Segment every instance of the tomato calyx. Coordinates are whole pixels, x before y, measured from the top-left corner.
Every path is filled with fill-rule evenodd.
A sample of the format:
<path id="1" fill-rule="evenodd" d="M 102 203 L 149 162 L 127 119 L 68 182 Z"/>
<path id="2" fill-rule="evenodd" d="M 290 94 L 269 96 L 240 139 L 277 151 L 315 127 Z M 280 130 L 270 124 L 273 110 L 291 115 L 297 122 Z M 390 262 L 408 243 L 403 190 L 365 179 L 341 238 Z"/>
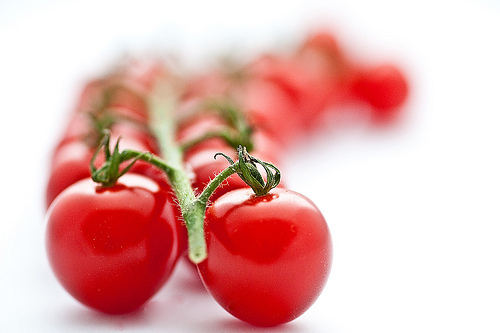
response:
<path id="1" fill-rule="evenodd" d="M 139 160 L 150 160 L 152 154 L 149 152 L 140 152 L 134 156 L 130 162 L 122 170 L 120 167 L 123 162 L 130 159 L 129 154 L 130 150 L 119 151 L 119 144 L 121 137 L 119 137 L 114 147 L 112 153 L 110 147 L 110 130 L 104 129 L 102 132 L 103 139 L 101 145 L 96 150 L 91 160 L 90 165 L 91 178 L 95 182 L 100 184 L 104 187 L 110 187 L 114 186 L 119 178 L 130 170 L 135 163 Z M 101 150 L 101 148 L 104 152 L 105 156 L 105 162 L 98 169 L 95 164 L 95 161 Z"/>
<path id="2" fill-rule="evenodd" d="M 256 196 L 262 196 L 268 194 L 270 190 L 279 185 L 281 178 L 281 172 L 277 167 L 270 163 L 258 159 L 248 153 L 246 148 L 240 145 L 237 150 L 238 154 L 238 159 L 235 163 L 230 157 L 223 153 L 218 153 L 213 157 L 216 158 L 220 155 L 224 157 L 236 171 L 236 172 L 243 181 L 252 188 Z M 266 177 L 264 178 L 258 168 L 258 164 L 266 171 Z"/>

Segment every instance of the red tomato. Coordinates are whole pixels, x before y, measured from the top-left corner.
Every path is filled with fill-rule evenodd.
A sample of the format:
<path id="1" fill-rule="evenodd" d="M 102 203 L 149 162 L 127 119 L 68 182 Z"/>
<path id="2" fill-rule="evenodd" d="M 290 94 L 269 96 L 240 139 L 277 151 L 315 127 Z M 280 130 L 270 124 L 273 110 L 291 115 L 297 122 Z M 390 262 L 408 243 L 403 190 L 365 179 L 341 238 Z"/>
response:
<path id="1" fill-rule="evenodd" d="M 251 189 L 241 189 L 230 192 L 216 200 L 206 211 L 206 220 L 207 259 L 198 265 L 200 275 L 209 292 L 219 304 L 235 317 L 257 326 L 273 326 L 288 322 L 298 317 L 312 305 L 324 287 L 330 272 L 332 256 L 332 245 L 330 233 L 324 218 L 316 206 L 307 198 L 295 192 L 276 187 L 267 196 L 255 197 Z"/>
<path id="2" fill-rule="evenodd" d="M 337 76 L 331 73 L 330 66 L 321 61 L 320 57 L 307 56 L 305 53 L 293 58 L 286 58 L 267 55 L 260 58 L 249 67 L 249 71 L 254 79 L 264 80 L 267 84 L 271 83 L 283 91 L 295 107 L 289 107 L 285 110 L 274 110 L 281 118 L 280 127 L 286 122 L 294 121 L 298 123 L 297 128 L 301 130 L 314 128 L 327 105 L 340 98 L 339 83 Z"/>
<path id="3" fill-rule="evenodd" d="M 409 90 L 409 86 L 405 75 L 395 66 L 391 64 L 384 64 L 359 71 L 352 84 L 352 91 L 357 97 L 366 102 L 373 107 L 373 121 L 377 123 L 384 123 L 393 120 L 397 115 L 397 108 L 401 106 L 407 98 Z"/>
<path id="4" fill-rule="evenodd" d="M 161 288 L 170 275 L 178 258 L 186 250 L 186 238 L 185 229 L 176 218 L 175 206 L 168 193 L 152 180 L 140 175 L 126 174 L 120 178 L 115 186 L 105 189 L 88 178 L 76 183 L 63 192 L 53 203 L 47 212 L 46 249 L 51 267 L 56 277 L 67 291 L 77 300 L 87 306 L 106 313 L 115 314 L 131 312 L 140 308 Z"/>

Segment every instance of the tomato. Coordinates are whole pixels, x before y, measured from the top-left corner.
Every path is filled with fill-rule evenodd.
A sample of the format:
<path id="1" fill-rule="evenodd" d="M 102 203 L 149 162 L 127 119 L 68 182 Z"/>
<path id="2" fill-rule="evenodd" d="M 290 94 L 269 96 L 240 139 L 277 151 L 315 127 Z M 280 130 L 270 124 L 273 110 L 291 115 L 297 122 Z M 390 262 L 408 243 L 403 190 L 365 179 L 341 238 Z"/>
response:
<path id="1" fill-rule="evenodd" d="M 357 75 L 353 81 L 352 86 L 352 91 L 357 97 L 366 102 L 373 107 L 373 121 L 376 123 L 384 123 L 393 120 L 397 115 L 398 108 L 404 103 L 407 98 L 409 90 L 409 85 L 405 76 L 399 68 L 391 64 L 384 64 L 359 70 Z"/>
<path id="2" fill-rule="evenodd" d="M 310 52 L 306 53 L 304 52 L 292 58 L 267 55 L 260 58 L 252 64 L 248 70 L 254 79 L 258 79 L 264 81 L 264 87 L 270 84 L 277 86 L 273 90 L 278 89 L 285 93 L 289 100 L 293 103 L 294 107 L 288 107 L 282 110 L 274 110 L 281 119 L 279 126 L 292 121 L 297 122 L 295 131 L 300 130 L 307 130 L 314 129 L 317 124 L 320 120 L 320 116 L 328 105 L 342 97 L 341 91 L 339 91 L 339 80 L 336 73 L 332 73 L 331 66 L 315 53 Z"/>
<path id="3" fill-rule="evenodd" d="M 281 188 L 275 188 L 268 195 L 256 197 L 250 189 L 240 189 L 232 191 L 219 198 L 206 209 L 205 230 L 207 245 L 207 259 L 197 266 L 203 282 L 209 292 L 222 307 L 235 317 L 257 326 L 273 326 L 288 322 L 298 317 L 310 307 L 320 294 L 329 276 L 333 252 L 331 237 L 327 224 L 322 214 L 312 202 L 301 194 Z"/>
<path id="4" fill-rule="evenodd" d="M 185 228 L 176 217 L 175 205 L 168 193 L 152 180 L 140 175 L 126 174 L 113 187 L 104 188 L 89 179 L 79 181 L 62 192 L 47 211 L 46 249 L 51 267 L 56 277 L 65 289 L 78 301 L 89 307 L 106 313 L 115 314 L 126 313 L 139 309 L 160 289 L 167 280 L 179 257 L 186 250 L 186 241 Z"/>

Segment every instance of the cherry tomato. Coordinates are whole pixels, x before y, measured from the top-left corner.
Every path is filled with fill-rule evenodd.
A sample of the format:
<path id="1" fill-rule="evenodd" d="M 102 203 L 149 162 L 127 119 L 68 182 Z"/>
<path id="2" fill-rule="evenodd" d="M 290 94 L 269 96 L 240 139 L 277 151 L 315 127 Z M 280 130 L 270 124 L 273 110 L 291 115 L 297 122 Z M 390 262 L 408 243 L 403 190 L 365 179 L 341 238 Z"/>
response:
<path id="1" fill-rule="evenodd" d="M 119 179 L 116 185 L 109 188 L 104 188 L 89 179 L 82 180 L 69 187 L 54 201 L 47 212 L 46 249 L 51 267 L 56 277 L 67 291 L 78 301 L 89 307 L 106 313 L 115 314 L 126 313 L 139 309 L 162 287 L 169 277 L 176 262 L 186 249 L 186 238 L 185 229 L 176 218 L 175 206 L 169 194 L 152 180 L 140 175 L 126 174 Z"/>
<path id="2" fill-rule="evenodd" d="M 338 79 L 331 71 L 329 67 L 318 57 L 314 57 L 302 52 L 300 58 L 298 55 L 292 58 L 267 55 L 260 58 L 248 69 L 254 79 L 258 78 L 267 84 L 271 83 L 284 92 L 295 107 L 279 110 L 274 110 L 281 118 L 280 126 L 291 121 L 297 122 L 297 130 L 308 130 L 314 128 L 316 124 L 320 121 L 319 117 L 324 111 L 328 103 L 332 105 L 331 101 L 339 98 Z"/>
<path id="3" fill-rule="evenodd" d="M 207 259 L 198 265 L 200 275 L 207 289 L 219 304 L 235 317 L 257 326 L 273 326 L 288 322 L 298 317 L 312 305 L 322 290 L 329 276 L 332 258 L 332 242 L 327 224 L 322 214 L 312 202 L 301 194 L 281 188 L 275 188 L 268 195 L 256 197 L 250 189 L 240 189 L 232 191 L 222 196 L 206 209 L 206 220 Z"/>
<path id="4" fill-rule="evenodd" d="M 383 123 L 391 121 L 397 116 L 397 109 L 404 103 L 407 98 L 409 90 L 408 82 L 405 76 L 399 68 L 391 64 L 384 64 L 359 70 L 357 75 L 353 81 L 352 86 L 352 91 L 357 97 L 366 102 L 373 107 L 373 121 L 376 123 Z"/>

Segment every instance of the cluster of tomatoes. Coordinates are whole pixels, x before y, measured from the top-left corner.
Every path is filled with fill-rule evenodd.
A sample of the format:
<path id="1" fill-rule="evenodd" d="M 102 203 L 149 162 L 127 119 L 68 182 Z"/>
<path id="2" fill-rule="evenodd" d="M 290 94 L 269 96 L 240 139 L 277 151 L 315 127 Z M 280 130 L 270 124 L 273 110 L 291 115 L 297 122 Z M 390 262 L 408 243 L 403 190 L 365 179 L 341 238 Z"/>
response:
<path id="1" fill-rule="evenodd" d="M 367 68 L 348 59 L 331 33 L 321 31 L 312 34 L 294 50 L 283 54 L 267 53 L 242 64 L 218 67 L 200 74 L 179 75 L 164 61 L 131 60 L 87 84 L 53 153 L 46 195 L 47 211 L 46 249 L 52 270 L 64 288 L 76 299 L 87 306 L 105 313 L 120 314 L 139 310 L 165 284 L 179 259 L 186 260 L 191 245 L 189 235 L 201 232 L 206 243 L 206 257 L 193 263 L 209 293 L 232 315 L 253 325 L 274 326 L 291 321 L 307 310 L 318 297 L 328 278 L 332 257 L 332 243 L 327 223 L 318 208 L 308 198 L 287 188 L 271 170 L 278 170 L 280 161 L 290 144 L 314 130 L 325 114 L 334 112 L 347 103 L 362 102 L 371 106 L 374 123 L 388 122 L 395 118 L 408 93 L 407 79 L 395 65 L 387 64 Z M 164 93 L 174 105 L 168 114 L 169 127 L 156 126 L 150 97 Z M 203 207 L 203 228 L 199 230 L 191 225 L 192 206 L 183 196 L 193 198 L 210 197 Z M 207 194 L 207 184 L 229 166 L 231 173 Z M 189 177 L 190 183 L 187 189 L 177 178 Z M 160 133 L 152 128 L 171 128 L 173 133 Z M 265 190 L 255 193 L 254 186 Z"/>

